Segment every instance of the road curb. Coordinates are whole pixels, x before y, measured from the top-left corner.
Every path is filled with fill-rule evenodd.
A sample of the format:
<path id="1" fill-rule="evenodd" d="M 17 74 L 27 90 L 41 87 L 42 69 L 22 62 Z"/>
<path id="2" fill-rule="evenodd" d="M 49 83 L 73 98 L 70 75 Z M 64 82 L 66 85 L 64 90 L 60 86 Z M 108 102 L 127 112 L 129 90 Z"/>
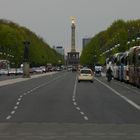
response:
<path id="1" fill-rule="evenodd" d="M 57 72 L 50 72 L 48 73 L 41 74 L 35 75 L 33 75 L 29 78 L 21 78 L 11 79 L 0 81 L 0 87 L 7 85 L 8 85 L 20 82 L 30 80 L 35 78 L 44 77 L 42 76 L 52 75 L 56 73 Z"/>

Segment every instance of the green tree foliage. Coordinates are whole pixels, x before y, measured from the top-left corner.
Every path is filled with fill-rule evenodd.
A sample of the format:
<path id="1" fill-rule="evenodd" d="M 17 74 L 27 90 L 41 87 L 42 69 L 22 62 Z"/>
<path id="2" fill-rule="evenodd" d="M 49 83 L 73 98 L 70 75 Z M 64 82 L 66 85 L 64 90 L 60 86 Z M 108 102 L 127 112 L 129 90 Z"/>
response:
<path id="1" fill-rule="evenodd" d="M 46 65 L 47 63 L 58 64 L 58 60 L 64 61 L 61 55 L 57 53 L 54 49 L 50 48 L 50 46 L 41 38 L 35 34 L 35 33 L 24 27 L 22 27 L 10 21 L 4 20 L 0 20 L 0 53 L 1 51 L 0 58 L 3 59 L 7 59 L 14 63 L 17 68 L 23 61 L 24 47 L 24 46 L 23 42 L 26 40 L 30 41 L 29 52 L 30 50 L 29 56 L 31 65 L 33 66 L 40 65 Z"/>
<path id="2" fill-rule="evenodd" d="M 122 20 L 116 20 L 118 21 L 114 21 L 110 27 L 103 31 L 95 35 L 91 40 L 84 48 L 81 55 L 80 59 L 80 63 L 86 65 L 84 64 L 88 64 L 92 65 L 96 63 L 104 64 L 106 58 L 118 52 L 123 52 L 127 50 L 131 47 L 135 45 L 138 45 L 140 42 L 139 37 L 140 39 L 140 20 L 134 20 L 126 21 L 126 22 Z M 119 44 L 118 47 L 114 47 L 118 44 Z M 110 50 L 107 52 L 105 51 Z M 129 45 L 128 43 L 129 41 Z M 107 53 L 104 53 L 105 52 Z"/>

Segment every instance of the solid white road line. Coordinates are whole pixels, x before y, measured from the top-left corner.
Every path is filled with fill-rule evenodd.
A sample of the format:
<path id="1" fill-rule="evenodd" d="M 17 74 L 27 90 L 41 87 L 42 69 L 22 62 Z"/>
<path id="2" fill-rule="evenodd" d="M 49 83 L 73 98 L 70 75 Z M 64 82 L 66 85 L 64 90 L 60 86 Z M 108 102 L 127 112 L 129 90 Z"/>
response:
<path id="1" fill-rule="evenodd" d="M 132 106 L 139 110 L 140 110 L 140 106 L 131 100 L 126 97 L 122 95 L 118 92 L 106 84 L 96 78 L 95 77 L 96 80 L 109 89 L 117 95 L 123 99 Z"/>

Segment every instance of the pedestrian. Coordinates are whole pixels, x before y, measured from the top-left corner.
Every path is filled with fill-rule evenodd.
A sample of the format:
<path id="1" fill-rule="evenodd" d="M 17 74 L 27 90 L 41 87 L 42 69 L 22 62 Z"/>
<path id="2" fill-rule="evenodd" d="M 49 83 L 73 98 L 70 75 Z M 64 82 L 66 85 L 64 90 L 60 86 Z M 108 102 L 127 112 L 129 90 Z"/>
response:
<path id="1" fill-rule="evenodd" d="M 107 69 L 106 75 L 108 83 L 109 82 L 112 80 L 112 71 L 110 67 Z"/>

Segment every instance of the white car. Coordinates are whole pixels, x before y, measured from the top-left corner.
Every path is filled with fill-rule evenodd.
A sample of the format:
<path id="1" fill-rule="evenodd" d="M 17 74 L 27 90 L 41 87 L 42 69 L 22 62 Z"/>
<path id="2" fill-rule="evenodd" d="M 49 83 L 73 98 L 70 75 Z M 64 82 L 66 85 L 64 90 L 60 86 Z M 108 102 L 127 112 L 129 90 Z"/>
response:
<path id="1" fill-rule="evenodd" d="M 16 73 L 16 68 L 11 68 L 10 70 L 9 68 L 8 75 L 15 75 Z"/>
<path id="2" fill-rule="evenodd" d="M 6 69 L 0 69 L 0 75 L 8 75 L 8 70 Z"/>
<path id="3" fill-rule="evenodd" d="M 94 79 L 93 71 L 91 69 L 87 68 L 83 68 L 79 70 L 78 75 L 78 82 L 83 81 L 89 81 L 93 83 L 93 77 Z"/>
<path id="4" fill-rule="evenodd" d="M 39 67 L 35 67 L 31 69 L 34 71 L 32 72 L 37 73 L 43 73 L 43 70 Z"/>
<path id="5" fill-rule="evenodd" d="M 23 73 L 23 68 L 17 68 L 16 74 L 18 75 L 22 75 Z"/>

